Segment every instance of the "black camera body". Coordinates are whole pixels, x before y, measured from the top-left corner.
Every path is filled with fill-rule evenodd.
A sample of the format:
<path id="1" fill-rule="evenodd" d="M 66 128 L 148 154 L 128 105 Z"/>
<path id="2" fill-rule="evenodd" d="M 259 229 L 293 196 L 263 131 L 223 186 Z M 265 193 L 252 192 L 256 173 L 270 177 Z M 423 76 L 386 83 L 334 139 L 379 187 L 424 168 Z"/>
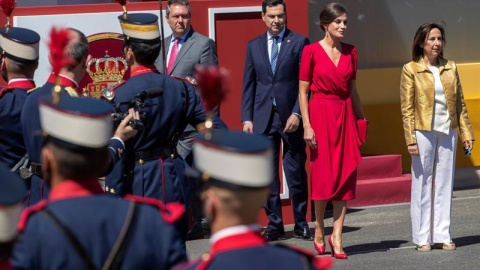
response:
<path id="1" fill-rule="evenodd" d="M 147 104 L 145 100 L 157 97 L 163 94 L 163 88 L 151 88 L 149 89 L 140 91 L 132 100 L 125 102 L 114 103 L 114 108 L 115 112 L 112 114 L 112 118 L 114 129 L 117 129 L 118 125 L 123 121 L 128 114 L 128 112 L 123 112 L 120 107 L 126 105 L 130 108 L 134 108 L 136 110 L 154 105 L 154 104 Z M 144 123 L 145 117 L 145 113 L 140 113 L 140 120 L 135 119 L 131 120 L 129 124 L 133 129 L 141 130 L 145 127 Z M 106 100 L 112 101 L 114 97 L 114 92 L 109 89 L 102 90 L 102 95 Z"/>

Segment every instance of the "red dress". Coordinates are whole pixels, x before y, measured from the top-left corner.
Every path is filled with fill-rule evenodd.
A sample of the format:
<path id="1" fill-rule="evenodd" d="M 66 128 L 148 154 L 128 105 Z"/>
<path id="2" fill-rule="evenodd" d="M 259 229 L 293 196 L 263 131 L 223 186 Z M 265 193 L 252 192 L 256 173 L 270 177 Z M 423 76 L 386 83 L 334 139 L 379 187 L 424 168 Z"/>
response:
<path id="1" fill-rule="evenodd" d="M 336 67 L 321 45 L 318 42 L 305 47 L 303 51 L 299 79 L 312 82 L 309 90 L 313 91 L 313 96 L 309 103 L 310 121 L 315 134 L 317 149 L 310 149 L 312 189 L 312 200 L 350 200 L 355 198 L 356 178 L 356 169 L 361 158 L 360 149 L 361 142 L 359 136 L 350 95 L 351 91 L 350 85 L 352 80 L 356 79 L 357 56 L 355 48 L 351 45 L 342 43 L 341 57 Z"/>

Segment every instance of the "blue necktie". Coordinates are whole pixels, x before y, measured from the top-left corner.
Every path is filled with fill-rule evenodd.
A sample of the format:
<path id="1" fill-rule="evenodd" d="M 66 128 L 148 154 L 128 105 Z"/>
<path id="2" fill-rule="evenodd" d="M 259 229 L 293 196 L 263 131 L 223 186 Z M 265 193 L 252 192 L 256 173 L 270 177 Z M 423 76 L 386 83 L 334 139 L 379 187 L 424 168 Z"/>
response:
<path id="1" fill-rule="evenodd" d="M 277 61 L 278 57 L 278 36 L 273 36 L 272 39 L 273 43 L 272 41 L 271 56 L 271 65 L 272 73 L 275 74 Z"/>

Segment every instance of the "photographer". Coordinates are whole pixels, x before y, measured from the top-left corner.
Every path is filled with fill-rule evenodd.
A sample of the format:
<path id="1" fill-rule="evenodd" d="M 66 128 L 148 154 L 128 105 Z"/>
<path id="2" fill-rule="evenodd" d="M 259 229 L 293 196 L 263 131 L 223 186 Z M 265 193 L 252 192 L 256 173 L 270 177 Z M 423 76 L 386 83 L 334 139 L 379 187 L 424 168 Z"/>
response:
<path id="1" fill-rule="evenodd" d="M 115 89 L 114 103 L 128 104 L 142 90 L 158 87 L 163 89 L 163 95 L 148 100 L 151 106 L 139 110 L 145 115 L 144 120 L 144 127 L 131 142 L 126 143 L 126 157 L 118 163 L 113 172 L 106 177 L 106 189 L 118 196 L 130 193 L 140 196 L 155 198 L 165 202 L 178 202 L 188 205 L 188 185 L 184 174 L 185 161 L 175 153 L 178 138 L 189 123 L 195 126 L 205 121 L 206 117 L 200 98 L 196 95 L 194 87 L 188 83 L 160 73 L 154 66 L 154 62 L 160 51 L 161 43 L 158 28 L 158 17 L 151 14 L 130 14 L 119 16 L 125 39 L 123 51 L 127 62 L 131 68 L 131 75 L 130 79 Z M 214 122 L 215 127 L 226 127 L 217 116 Z M 127 111 L 128 105 L 120 106 L 122 111 Z"/>

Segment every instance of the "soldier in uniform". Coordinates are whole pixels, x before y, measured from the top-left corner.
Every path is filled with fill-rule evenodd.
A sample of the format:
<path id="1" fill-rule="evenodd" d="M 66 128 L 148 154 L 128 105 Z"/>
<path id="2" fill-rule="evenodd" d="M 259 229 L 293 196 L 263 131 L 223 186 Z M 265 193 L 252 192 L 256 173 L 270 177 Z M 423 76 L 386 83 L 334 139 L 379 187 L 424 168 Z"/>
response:
<path id="1" fill-rule="evenodd" d="M 18 244 L 15 246 L 11 262 L 15 269 L 146 269 L 170 269 L 175 265 L 186 260 L 185 245 L 175 224 L 184 213 L 184 208 L 180 203 L 165 205 L 157 200 L 130 196 L 125 199 L 121 199 L 105 194 L 98 181 L 97 176 L 104 171 L 109 159 L 108 149 L 112 128 L 111 105 L 104 101 L 88 98 L 74 98 L 63 93 L 56 104 L 47 100 L 41 100 L 39 106 L 41 126 L 45 136 L 44 143 L 41 152 L 43 175 L 52 187 L 48 199 L 24 210 L 19 225 L 21 234 Z"/>
<path id="2" fill-rule="evenodd" d="M 8 85 L 0 90 L 0 163 L 10 168 L 14 167 L 17 162 L 19 162 L 26 153 L 20 120 L 21 111 L 27 97 L 27 91 L 35 87 L 33 79 L 35 71 L 38 66 L 40 36 L 34 31 L 28 29 L 17 27 L 0 28 L 0 72 L 3 79 L 8 82 Z"/>
<path id="3" fill-rule="evenodd" d="M 267 195 L 272 181 L 273 163 L 273 150 L 270 140 L 260 135 L 248 134 L 240 132 L 215 131 L 199 137 L 194 142 L 193 152 L 196 163 L 196 171 L 191 171 L 192 177 L 197 177 L 203 186 L 201 196 L 206 216 L 211 226 L 212 235 L 210 239 L 211 250 L 201 258 L 190 263 L 179 266 L 179 269 L 232 269 L 273 269 L 278 270 L 289 269 L 327 269 L 332 263 L 331 259 L 316 257 L 311 252 L 292 247 L 270 244 L 262 237 L 258 223 L 258 214 Z"/>
<path id="4" fill-rule="evenodd" d="M 22 203 L 26 190 L 25 186 L 20 178 L 16 175 L 10 172 L 2 165 L 0 165 L 0 270 L 13 270 L 9 262 L 9 261 L 13 247 L 17 239 L 17 223 L 18 223 L 21 211 Z"/>
<path id="5" fill-rule="evenodd" d="M 127 179 L 119 180 L 111 175 L 106 177 L 106 188 L 118 195 L 122 195 L 126 192 L 139 196 L 155 198 L 164 202 L 180 202 L 187 205 L 189 196 L 187 180 L 184 174 L 185 161 L 175 153 L 178 137 L 189 123 L 194 126 L 205 121 L 206 117 L 200 98 L 196 95 L 194 87 L 190 83 L 161 74 L 155 67 L 154 62 L 159 53 L 161 45 L 158 24 L 158 17 L 152 14 L 124 14 L 119 17 L 124 36 L 124 56 L 131 69 L 131 78 L 113 90 L 115 95 L 114 103 L 119 104 L 129 103 L 139 92 L 155 87 L 160 87 L 164 90 L 162 95 L 148 100 L 149 106 L 139 111 L 144 114 L 145 128 L 139 132 L 133 140 L 126 145 L 126 156 L 123 162 L 120 162 L 114 172 L 116 176 L 119 169 L 123 170 L 123 174 Z M 226 127 L 217 116 L 215 122 L 216 127 Z M 122 190 L 121 185 L 128 182 L 128 188 Z M 128 106 L 120 106 L 123 111 L 127 110 Z"/>
<path id="6" fill-rule="evenodd" d="M 27 205 L 32 205 L 44 198 L 48 196 L 49 189 L 43 180 L 41 173 L 41 164 L 40 155 L 42 140 L 42 135 L 40 131 L 40 125 L 38 109 L 38 99 L 48 96 L 51 96 L 52 90 L 55 84 L 55 79 L 57 75 L 52 73 L 45 84 L 41 87 L 31 91 L 23 107 L 21 118 L 22 131 L 25 144 L 31 163 L 30 170 L 32 173 L 30 193 L 26 202 Z M 69 29 L 71 40 L 68 46 L 69 55 L 74 61 L 74 63 L 61 69 L 58 75 L 62 91 L 67 95 L 78 96 L 76 89 L 85 72 L 86 64 L 90 58 L 88 41 L 84 34 L 77 30 L 73 29 Z"/>

